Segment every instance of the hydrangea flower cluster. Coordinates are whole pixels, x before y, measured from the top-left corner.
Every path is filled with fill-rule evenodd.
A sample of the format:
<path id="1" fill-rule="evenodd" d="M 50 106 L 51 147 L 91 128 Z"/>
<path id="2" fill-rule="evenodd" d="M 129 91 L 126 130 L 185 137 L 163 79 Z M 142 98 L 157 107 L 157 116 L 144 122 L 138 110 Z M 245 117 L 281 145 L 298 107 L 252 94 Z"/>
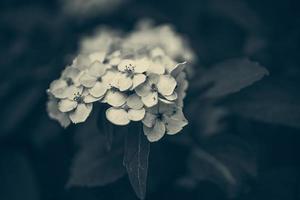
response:
<path id="1" fill-rule="evenodd" d="M 183 102 L 188 85 L 185 69 L 186 62 L 179 63 L 174 59 L 159 45 L 139 45 L 138 49 L 136 44 L 132 45 L 134 48 L 128 46 L 129 43 L 126 37 L 122 39 L 112 39 L 108 45 L 106 40 L 106 46 L 104 49 L 92 47 L 89 51 L 86 49 L 74 59 L 72 64 L 66 67 L 59 78 L 51 83 L 48 92 L 49 96 L 48 111 L 50 117 L 59 121 L 62 126 L 66 127 L 71 123 L 81 123 L 85 121 L 91 113 L 94 103 L 98 102 L 110 105 L 106 111 L 106 118 L 112 123 L 116 125 L 123 126 L 133 122 L 140 121 L 143 125 L 144 132 L 150 142 L 154 142 L 160 139 L 166 134 L 172 135 L 178 133 L 188 123 L 182 111 L 183 107 Z"/>

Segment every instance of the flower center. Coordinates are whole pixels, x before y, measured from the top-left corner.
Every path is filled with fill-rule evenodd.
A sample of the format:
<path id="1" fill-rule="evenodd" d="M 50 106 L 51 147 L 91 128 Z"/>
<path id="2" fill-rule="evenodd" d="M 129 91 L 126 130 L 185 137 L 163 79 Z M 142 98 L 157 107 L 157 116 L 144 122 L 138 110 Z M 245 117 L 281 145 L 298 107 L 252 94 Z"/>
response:
<path id="1" fill-rule="evenodd" d="M 157 115 L 157 119 L 160 120 L 162 120 L 163 116 L 163 114 L 162 113 L 158 113 Z"/>
<path id="2" fill-rule="evenodd" d="M 84 97 L 78 93 L 76 95 L 75 93 L 74 102 L 75 100 L 78 104 L 83 103 L 84 103 Z"/>
<path id="3" fill-rule="evenodd" d="M 153 92 L 157 91 L 157 88 L 155 84 L 153 82 L 150 87 L 151 87 L 151 91 Z"/>
<path id="4" fill-rule="evenodd" d="M 67 78 L 66 81 L 67 85 L 69 86 L 74 84 L 73 80 L 71 78 Z"/>
<path id="5" fill-rule="evenodd" d="M 134 74 L 135 70 L 135 66 L 131 64 L 129 64 L 125 66 L 125 72 L 129 74 Z"/>

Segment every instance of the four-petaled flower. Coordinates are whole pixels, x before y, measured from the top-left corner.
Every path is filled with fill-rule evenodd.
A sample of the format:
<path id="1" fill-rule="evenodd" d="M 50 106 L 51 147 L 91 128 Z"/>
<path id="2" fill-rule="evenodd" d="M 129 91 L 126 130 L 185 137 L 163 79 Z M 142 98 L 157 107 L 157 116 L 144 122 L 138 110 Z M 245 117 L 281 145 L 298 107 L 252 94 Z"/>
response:
<path id="1" fill-rule="evenodd" d="M 79 69 L 72 67 L 67 67 L 63 72 L 60 78 L 60 79 L 53 81 L 50 85 L 50 89 L 49 87 L 48 92 L 52 94 L 55 98 L 61 99 L 66 98 L 71 95 L 78 92 L 80 89 L 80 84 L 79 80 L 82 73 Z"/>
<path id="2" fill-rule="evenodd" d="M 136 92 L 141 98 L 146 107 L 151 107 L 157 104 L 159 99 L 166 102 L 172 101 L 176 100 L 177 96 L 177 95 L 174 91 L 177 84 L 176 81 L 171 75 L 167 74 L 160 75 L 156 74 L 149 74 L 146 81 L 135 89 Z"/>
<path id="3" fill-rule="evenodd" d="M 68 98 L 62 99 L 58 102 L 58 110 L 63 113 L 68 113 L 70 120 L 74 123 L 80 123 L 85 121 L 89 115 L 92 109 L 92 102 L 94 102 L 98 100 L 98 99 L 90 95 L 88 91 L 88 90 L 82 88 L 81 86 L 80 89 L 76 94 L 75 92 L 72 96 L 68 96 Z"/>
<path id="4" fill-rule="evenodd" d="M 126 104 L 120 107 L 112 107 L 106 110 L 106 116 L 108 120 L 114 124 L 119 125 L 126 125 L 131 121 L 139 121 L 143 119 L 145 115 L 145 110 L 143 107 L 143 102 L 142 102 L 140 97 L 135 94 L 131 94 L 126 100 Z"/>
<path id="5" fill-rule="evenodd" d="M 144 125 L 143 126 L 144 133 L 147 137 L 150 142 L 154 142 L 160 140 L 165 134 L 172 135 L 176 134 L 177 133 L 182 130 L 182 128 L 188 124 L 188 123 L 182 111 L 182 109 L 175 105 L 161 103 L 157 106 L 153 107 L 150 109 L 148 109 L 143 120 L 142 121 Z"/>
<path id="6" fill-rule="evenodd" d="M 141 84 L 145 82 L 146 78 L 146 74 L 142 74 L 148 69 L 149 65 L 149 61 L 145 58 L 141 58 L 141 59 L 134 60 L 130 59 L 125 59 L 120 62 L 118 66 L 118 70 L 123 73 L 119 74 L 117 86 L 120 90 L 120 91 L 124 91 L 130 89 L 130 90 L 134 89 Z"/>

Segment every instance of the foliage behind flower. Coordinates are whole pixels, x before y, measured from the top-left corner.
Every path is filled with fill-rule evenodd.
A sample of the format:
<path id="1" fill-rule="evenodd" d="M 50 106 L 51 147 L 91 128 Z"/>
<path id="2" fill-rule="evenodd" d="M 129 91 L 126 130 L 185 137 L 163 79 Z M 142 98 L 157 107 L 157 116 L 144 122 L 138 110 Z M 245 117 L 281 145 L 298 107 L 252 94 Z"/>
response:
<path id="1" fill-rule="evenodd" d="M 51 83 L 48 90 L 49 96 L 48 110 L 50 117 L 57 120 L 66 128 L 71 122 L 75 123 L 82 123 L 87 119 L 91 112 L 93 107 L 93 103 L 98 102 L 109 105 L 106 111 L 106 117 L 111 123 L 121 126 L 129 124 L 130 122 L 142 121 L 144 133 L 151 142 L 157 141 L 167 134 L 173 135 L 179 132 L 183 127 L 187 125 L 187 121 L 182 111 L 183 107 L 183 102 L 188 84 L 185 69 L 186 62 L 179 63 L 179 59 L 187 59 L 191 61 L 191 51 L 185 49 L 183 40 L 170 27 L 166 26 L 150 27 L 139 29 L 127 35 L 122 35 L 118 32 L 107 29 L 101 29 L 92 38 L 84 38 L 81 43 L 81 48 L 78 56 L 76 57 L 71 65 L 66 67 L 59 78 Z"/>
<path id="2" fill-rule="evenodd" d="M 62 0 L 62 6 L 64 10 L 66 13 L 75 17 L 87 17 L 99 15 L 107 14 L 113 11 L 126 1 L 127 0 Z"/>

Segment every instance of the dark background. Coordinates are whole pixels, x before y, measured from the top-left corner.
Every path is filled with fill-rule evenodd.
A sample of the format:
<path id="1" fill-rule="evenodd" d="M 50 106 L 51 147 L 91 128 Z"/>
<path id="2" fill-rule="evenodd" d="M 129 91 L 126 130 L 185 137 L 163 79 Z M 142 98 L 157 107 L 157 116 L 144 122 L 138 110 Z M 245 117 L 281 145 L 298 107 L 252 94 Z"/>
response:
<path id="1" fill-rule="evenodd" d="M 211 0 L 160 1 L 162 0 L 140 1 L 132 0 L 124 3 L 113 12 L 108 14 L 86 18 L 65 16 L 61 10 L 59 1 L 33 0 L 24 1 L 12 0 L 1 0 L 0 5 L 0 137 L 0 200 L 62 200 L 135 199 L 135 195 L 126 176 L 107 186 L 91 188 L 83 187 L 65 188 L 69 176 L 72 159 L 78 150 L 73 142 L 74 134 L 94 132 L 96 127 L 85 125 L 72 126 L 65 130 L 48 118 L 45 107 L 47 99 L 46 90 L 50 82 L 56 78 L 60 72 L 76 53 L 79 39 L 84 35 L 91 34 L 96 27 L 103 24 L 126 31 L 131 30 L 139 19 L 146 17 L 154 19 L 158 23 L 172 23 L 177 31 L 187 37 L 198 58 L 195 68 L 196 72 L 229 58 L 247 57 L 258 62 L 270 71 L 270 75 L 254 85 L 238 94 L 218 101 L 218 109 L 226 111 L 226 116 L 212 113 L 217 107 L 206 102 L 196 102 L 203 105 L 198 107 L 200 115 L 187 114 L 192 126 L 186 130 L 196 137 L 199 145 L 209 150 L 214 154 L 223 144 L 233 147 L 233 152 L 238 152 L 247 147 L 246 154 L 240 154 L 228 163 L 238 163 L 230 167 L 239 181 L 238 186 L 233 186 L 222 180 L 221 175 L 213 175 L 201 181 L 195 181 L 188 178 L 190 168 L 197 168 L 197 164 L 190 160 L 191 145 L 182 145 L 178 140 L 172 141 L 164 140 L 159 144 L 152 145 L 147 199 L 197 199 L 201 200 L 226 199 L 273 199 L 292 200 L 300 199 L 299 153 L 300 147 L 300 97 L 299 93 L 300 73 L 300 6 L 298 0 Z M 254 105 L 264 102 L 268 110 L 274 111 L 278 118 L 270 120 L 259 117 L 250 108 L 241 114 L 241 109 L 235 112 L 231 111 L 231 107 L 226 107 L 228 102 L 234 102 L 240 106 L 246 100 L 252 99 Z M 250 179 L 239 171 L 241 166 L 252 169 L 253 164 L 256 171 Z M 254 154 L 254 159 L 250 162 L 245 160 Z M 188 96 L 188 101 L 194 102 L 193 96 Z"/>

